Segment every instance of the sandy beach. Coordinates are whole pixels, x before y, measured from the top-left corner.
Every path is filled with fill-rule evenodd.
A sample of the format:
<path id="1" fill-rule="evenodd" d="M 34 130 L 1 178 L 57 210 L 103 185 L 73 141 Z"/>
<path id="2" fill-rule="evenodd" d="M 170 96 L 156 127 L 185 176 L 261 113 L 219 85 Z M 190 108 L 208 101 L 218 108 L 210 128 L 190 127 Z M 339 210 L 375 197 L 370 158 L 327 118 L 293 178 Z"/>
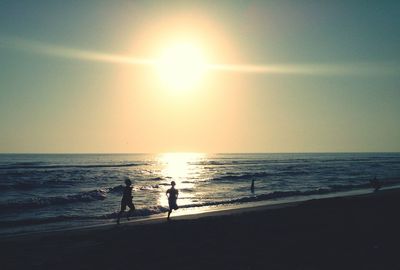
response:
<path id="1" fill-rule="evenodd" d="M 314 200 L 277 207 L 261 207 L 176 218 L 170 222 L 158 219 L 140 223 L 126 223 L 119 226 L 108 226 L 57 232 L 52 232 L 12 237 L 1 239 L 2 260 L 1 269 L 179 269 L 400 269 L 400 263 L 397 257 L 398 250 L 400 219 L 397 214 L 397 209 L 400 204 L 400 190 L 387 190 L 365 195 Z"/>

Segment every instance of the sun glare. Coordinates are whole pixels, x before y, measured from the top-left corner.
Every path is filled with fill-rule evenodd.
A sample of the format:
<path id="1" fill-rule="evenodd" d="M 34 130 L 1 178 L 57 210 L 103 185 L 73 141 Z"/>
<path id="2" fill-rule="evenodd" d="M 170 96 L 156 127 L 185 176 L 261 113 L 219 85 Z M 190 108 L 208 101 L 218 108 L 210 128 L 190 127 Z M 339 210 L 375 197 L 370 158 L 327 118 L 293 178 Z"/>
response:
<path id="1" fill-rule="evenodd" d="M 180 198 L 179 200 L 180 204 L 185 204 L 192 203 L 192 198 L 193 194 L 189 192 L 189 193 L 184 191 L 188 189 L 193 189 L 195 186 L 195 181 L 192 179 L 196 179 L 201 172 L 202 166 L 195 165 L 205 158 L 205 154 L 201 153 L 165 153 L 159 155 L 157 159 L 161 167 L 161 173 L 163 178 L 168 180 L 168 184 L 166 188 L 169 188 L 169 181 L 175 181 L 179 190 L 180 188 Z M 167 199 L 165 195 L 165 191 L 163 191 L 160 196 L 159 201 L 161 205 L 167 205 L 168 203 Z"/>
<path id="2" fill-rule="evenodd" d="M 206 65 L 205 56 L 201 48 L 195 45 L 196 44 L 181 42 L 183 43 L 175 43 L 165 48 L 162 52 L 157 65 L 157 69 L 161 79 L 165 86 L 172 90 L 176 90 L 180 91 L 193 89 L 195 87 L 200 83 L 204 75 Z"/>

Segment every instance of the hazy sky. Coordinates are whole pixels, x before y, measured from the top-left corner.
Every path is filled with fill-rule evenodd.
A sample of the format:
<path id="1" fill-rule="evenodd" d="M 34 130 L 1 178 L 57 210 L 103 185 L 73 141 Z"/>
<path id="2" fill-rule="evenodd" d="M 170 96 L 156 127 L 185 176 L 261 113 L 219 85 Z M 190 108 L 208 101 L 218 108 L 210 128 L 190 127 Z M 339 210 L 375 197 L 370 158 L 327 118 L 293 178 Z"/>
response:
<path id="1" fill-rule="evenodd" d="M 208 152 L 317 152 L 400 151 L 400 1 L 394 1 L 166 1 L 0 1 L 0 152 L 166 152 L 173 151 Z M 202 52 L 203 59 L 210 66 L 189 89 L 174 90 L 162 76 L 187 79 L 186 67 L 178 72 L 172 66 L 161 71 L 145 61 L 158 59 L 171 44 L 187 41 Z M 192 58 L 182 51 L 183 58 Z"/>

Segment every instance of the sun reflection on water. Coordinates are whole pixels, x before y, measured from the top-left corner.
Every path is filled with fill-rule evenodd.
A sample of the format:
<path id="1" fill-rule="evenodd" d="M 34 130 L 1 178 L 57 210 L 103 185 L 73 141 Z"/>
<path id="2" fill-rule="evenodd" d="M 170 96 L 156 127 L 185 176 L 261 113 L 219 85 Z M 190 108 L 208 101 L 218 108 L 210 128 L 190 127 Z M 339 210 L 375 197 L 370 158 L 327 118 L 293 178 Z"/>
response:
<path id="1" fill-rule="evenodd" d="M 185 205 L 193 202 L 194 193 L 193 191 L 196 186 L 196 180 L 202 171 L 202 166 L 199 165 L 206 155 L 202 153 L 165 153 L 159 155 L 157 159 L 160 165 L 160 172 L 162 177 L 167 180 L 163 186 L 163 190 L 160 194 L 159 203 L 164 206 L 168 206 L 168 201 L 165 193 L 168 188 L 170 188 L 169 184 L 172 180 L 176 182 L 176 187 L 179 191 L 178 205 Z"/>

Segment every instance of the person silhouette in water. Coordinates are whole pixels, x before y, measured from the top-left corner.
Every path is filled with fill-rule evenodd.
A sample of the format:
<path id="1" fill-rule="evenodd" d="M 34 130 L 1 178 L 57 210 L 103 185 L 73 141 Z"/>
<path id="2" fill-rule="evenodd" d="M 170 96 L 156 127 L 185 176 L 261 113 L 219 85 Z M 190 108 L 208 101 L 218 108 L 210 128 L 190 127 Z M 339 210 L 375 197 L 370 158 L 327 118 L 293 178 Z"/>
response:
<path id="1" fill-rule="evenodd" d="M 380 188 L 381 190 L 382 184 L 382 182 L 375 177 L 374 178 L 373 180 L 370 180 L 370 183 L 372 187 L 374 190 L 374 192 L 377 192 Z"/>
<path id="2" fill-rule="evenodd" d="M 176 183 L 173 180 L 171 183 L 171 188 L 166 191 L 166 194 L 168 198 L 169 208 L 167 220 L 171 219 L 170 218 L 170 215 L 172 211 L 172 210 L 176 210 L 179 208 L 177 204 L 177 200 L 179 193 L 180 192 L 176 189 L 175 188 Z"/>
<path id="3" fill-rule="evenodd" d="M 124 187 L 123 196 L 121 202 L 121 209 L 119 213 L 118 212 L 117 224 L 121 223 L 120 222 L 120 218 L 122 214 L 125 210 L 127 206 L 130 208 L 130 209 L 127 215 L 127 220 L 129 220 L 129 217 L 131 213 L 135 210 L 135 207 L 132 200 L 133 199 L 132 194 L 132 182 L 128 179 L 126 179 L 125 182 L 126 186 Z"/>

